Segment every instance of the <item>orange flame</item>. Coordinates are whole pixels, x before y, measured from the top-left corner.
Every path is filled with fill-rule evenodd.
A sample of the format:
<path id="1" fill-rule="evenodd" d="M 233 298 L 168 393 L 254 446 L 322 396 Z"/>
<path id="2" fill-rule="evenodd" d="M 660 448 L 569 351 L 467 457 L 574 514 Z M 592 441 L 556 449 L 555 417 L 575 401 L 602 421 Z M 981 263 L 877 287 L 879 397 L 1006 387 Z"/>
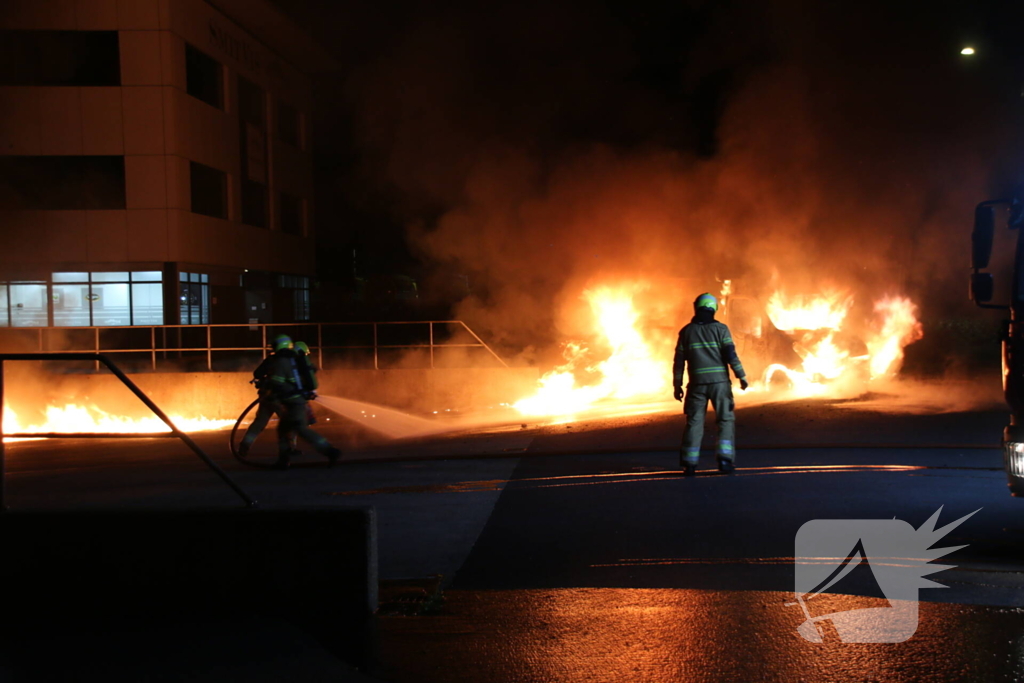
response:
<path id="1" fill-rule="evenodd" d="M 884 318 L 879 330 L 870 335 L 866 341 L 870 357 L 870 373 L 872 379 L 894 375 L 900 368 L 904 354 L 903 350 L 906 346 L 924 337 L 922 328 L 916 317 L 916 306 L 906 297 L 886 297 L 875 303 L 874 310 Z"/>
<path id="2" fill-rule="evenodd" d="M 732 281 L 729 279 L 725 279 L 721 281 L 721 286 L 719 296 L 720 307 L 723 311 L 727 309 L 729 297 L 732 292 Z"/>
<path id="3" fill-rule="evenodd" d="M 166 433 L 170 431 L 166 424 L 156 416 L 136 419 L 112 415 L 94 406 L 85 406 L 74 404 L 68 404 L 62 407 L 51 405 L 46 408 L 44 421 L 37 424 L 24 424 L 13 409 L 4 406 L 3 430 L 5 434 L 18 433 L 30 434 L 49 433 L 114 433 L 135 434 Z M 179 416 L 168 416 L 177 428 L 185 432 L 192 432 L 223 429 L 232 425 L 234 420 L 219 420 L 203 418 L 186 418 Z"/>
<path id="4" fill-rule="evenodd" d="M 916 317 L 916 306 L 906 297 L 885 297 L 874 304 L 874 311 L 881 321 L 876 320 L 873 329 L 863 340 L 868 351 L 866 355 L 853 356 L 849 349 L 841 347 L 835 340 L 835 335 L 840 332 L 853 302 L 853 296 L 835 292 L 815 297 L 799 297 L 787 300 L 781 292 L 776 292 L 769 300 L 766 312 L 777 328 L 793 336 L 801 334 L 793 347 L 801 359 L 801 370 L 795 370 L 776 363 L 768 367 L 764 377 L 764 387 L 769 386 L 776 373 L 781 373 L 790 380 L 794 395 L 819 395 L 830 391 L 837 381 L 855 379 L 858 374 L 863 375 L 864 361 L 867 366 L 867 380 L 894 377 L 899 370 L 905 346 L 923 337 L 921 326 Z"/>
<path id="5" fill-rule="evenodd" d="M 776 291 L 767 302 L 766 313 L 778 330 L 788 332 L 799 330 L 819 330 L 824 329 L 839 330 L 853 302 L 853 297 L 841 292 L 835 292 L 815 297 L 795 297 L 788 300 L 781 291 Z"/>
<path id="6" fill-rule="evenodd" d="M 562 353 L 567 362 L 541 378 L 537 394 L 516 402 L 513 407 L 525 415 L 566 415 L 581 412 L 602 399 L 632 399 L 663 394 L 668 384 L 664 359 L 656 358 L 638 327 L 640 316 L 634 305 L 631 293 L 625 289 L 601 287 L 583 293 L 595 319 L 598 337 L 612 350 L 609 358 L 581 370 L 599 377 L 596 383 L 581 386 L 577 384 L 577 374 L 590 349 L 578 343 L 567 343 Z"/>
<path id="7" fill-rule="evenodd" d="M 809 343 L 805 343 L 814 337 L 805 333 L 804 343 L 794 342 L 794 349 L 801 358 L 801 370 L 797 371 L 780 364 L 770 365 L 765 372 L 765 386 L 769 386 L 776 372 L 782 372 L 791 382 L 793 394 L 805 396 L 824 394 L 829 390 L 831 383 L 843 376 L 850 368 L 850 353 L 839 347 L 834 340 L 834 331 L 829 331 L 822 339 Z"/>
<path id="8" fill-rule="evenodd" d="M 796 369 L 777 363 L 768 366 L 761 381 L 752 383 L 752 391 L 776 390 L 780 378 L 788 380 L 789 389 L 776 397 L 840 395 L 863 390 L 868 381 L 894 377 L 900 368 L 904 347 L 923 336 L 914 305 L 907 297 L 892 296 L 881 299 L 874 306 L 875 319 L 868 325 L 870 331 L 858 336 L 845 329 L 855 298 L 847 291 L 833 290 L 818 295 L 789 297 L 777 290 L 766 302 L 764 312 L 777 329 L 789 335 L 801 363 Z M 542 377 L 537 393 L 514 404 L 521 414 L 533 416 L 575 416 L 600 404 L 620 410 L 625 400 L 640 401 L 665 400 L 671 375 L 671 353 L 652 353 L 651 340 L 645 338 L 640 325 L 642 315 L 633 302 L 633 289 L 602 287 L 583 293 L 595 325 L 595 343 L 569 342 L 563 348 L 564 363 Z M 601 362 L 592 362 L 592 347 L 609 347 L 610 356 Z M 721 291 L 723 299 L 731 294 L 735 283 L 723 281 Z"/>

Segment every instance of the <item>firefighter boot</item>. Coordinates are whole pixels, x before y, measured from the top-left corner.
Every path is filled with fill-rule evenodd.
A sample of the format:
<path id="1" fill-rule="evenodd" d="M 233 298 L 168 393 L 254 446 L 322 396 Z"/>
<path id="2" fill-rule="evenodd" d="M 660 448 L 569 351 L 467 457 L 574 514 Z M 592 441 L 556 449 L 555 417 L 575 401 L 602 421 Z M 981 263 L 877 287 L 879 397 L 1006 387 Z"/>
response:
<path id="1" fill-rule="evenodd" d="M 679 465 L 682 469 L 688 465 L 696 466 L 698 463 L 700 452 L 699 446 L 698 448 L 688 448 L 680 449 L 679 454 Z"/>
<path id="2" fill-rule="evenodd" d="M 276 461 L 272 465 L 272 469 L 285 470 L 289 469 L 290 463 L 290 457 L 289 452 L 285 451 L 280 453 Z"/>
<path id="3" fill-rule="evenodd" d="M 683 476 L 687 477 L 691 477 L 696 476 L 696 465 L 687 463 L 683 465 Z"/>
<path id="4" fill-rule="evenodd" d="M 342 454 L 340 450 L 334 447 L 329 447 L 324 453 L 328 460 L 330 466 L 334 466 L 338 461 L 341 455 Z"/>
<path id="5" fill-rule="evenodd" d="M 718 460 L 718 468 L 720 472 L 727 474 L 731 474 L 735 471 L 735 467 L 732 459 L 719 457 Z"/>

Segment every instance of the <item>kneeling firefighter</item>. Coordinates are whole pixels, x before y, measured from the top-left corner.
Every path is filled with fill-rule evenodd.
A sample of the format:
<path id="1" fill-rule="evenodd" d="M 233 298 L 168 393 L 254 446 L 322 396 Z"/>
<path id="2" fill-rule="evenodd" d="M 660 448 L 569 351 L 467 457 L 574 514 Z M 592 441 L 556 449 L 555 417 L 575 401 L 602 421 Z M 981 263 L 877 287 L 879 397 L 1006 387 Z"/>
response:
<path id="1" fill-rule="evenodd" d="M 342 453 L 307 425 L 307 396 L 314 397 L 312 390 L 303 386 L 298 366 L 298 356 L 292 348 L 291 338 L 280 334 L 273 342 L 274 353 L 267 357 L 253 373 L 260 397 L 259 407 L 256 418 L 247 430 L 238 449 L 243 458 L 260 432 L 264 429 L 271 414 L 275 413 L 279 416 L 278 435 L 278 458 L 274 465 L 282 470 L 290 465 L 290 434 L 294 433 L 310 443 L 334 465 Z"/>
<path id="2" fill-rule="evenodd" d="M 715 411 L 718 430 L 717 458 L 720 471 L 730 473 L 734 471 L 735 450 L 734 445 L 734 399 L 727 365 L 731 367 L 743 390 L 749 386 L 728 327 L 714 319 L 719 304 L 713 295 L 706 293 L 698 296 L 694 303 L 695 314 L 690 323 L 681 329 L 674 357 L 673 370 L 674 398 L 680 401 L 684 400 L 682 381 L 684 369 L 688 371 L 689 380 L 685 392 L 684 411 L 687 419 L 680 450 L 680 464 L 686 476 L 694 476 L 699 458 L 708 401 Z"/>

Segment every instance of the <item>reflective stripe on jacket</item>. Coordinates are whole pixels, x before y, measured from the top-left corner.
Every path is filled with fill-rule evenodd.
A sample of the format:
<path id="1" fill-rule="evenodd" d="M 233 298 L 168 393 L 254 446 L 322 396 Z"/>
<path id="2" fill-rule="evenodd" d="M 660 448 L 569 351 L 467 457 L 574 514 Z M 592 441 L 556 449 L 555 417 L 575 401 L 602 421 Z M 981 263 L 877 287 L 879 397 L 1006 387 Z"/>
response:
<path id="1" fill-rule="evenodd" d="M 281 350 L 268 357 L 260 367 L 265 367 L 266 375 L 263 385 L 275 398 L 281 400 L 302 394 L 303 389 L 297 374 L 296 354 L 290 350 Z"/>
<path id="2" fill-rule="evenodd" d="M 695 320 L 680 330 L 673 363 L 673 386 L 681 386 L 684 369 L 688 369 L 689 384 L 707 384 L 730 381 L 727 366 L 731 366 L 736 377 L 741 379 L 746 376 L 736 352 L 729 328 L 719 321 L 699 322 Z"/>

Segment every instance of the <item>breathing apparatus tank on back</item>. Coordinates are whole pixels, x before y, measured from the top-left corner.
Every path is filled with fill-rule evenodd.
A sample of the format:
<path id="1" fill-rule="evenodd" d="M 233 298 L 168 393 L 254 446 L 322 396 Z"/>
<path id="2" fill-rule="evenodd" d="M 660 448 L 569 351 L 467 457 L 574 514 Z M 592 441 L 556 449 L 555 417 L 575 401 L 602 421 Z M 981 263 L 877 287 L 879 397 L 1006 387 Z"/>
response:
<path id="1" fill-rule="evenodd" d="M 316 370 L 309 356 L 309 349 L 305 342 L 299 341 L 295 343 L 294 348 L 296 355 L 296 364 L 298 375 L 301 381 L 301 385 L 308 398 L 314 393 L 318 387 L 318 381 L 316 375 Z"/>

